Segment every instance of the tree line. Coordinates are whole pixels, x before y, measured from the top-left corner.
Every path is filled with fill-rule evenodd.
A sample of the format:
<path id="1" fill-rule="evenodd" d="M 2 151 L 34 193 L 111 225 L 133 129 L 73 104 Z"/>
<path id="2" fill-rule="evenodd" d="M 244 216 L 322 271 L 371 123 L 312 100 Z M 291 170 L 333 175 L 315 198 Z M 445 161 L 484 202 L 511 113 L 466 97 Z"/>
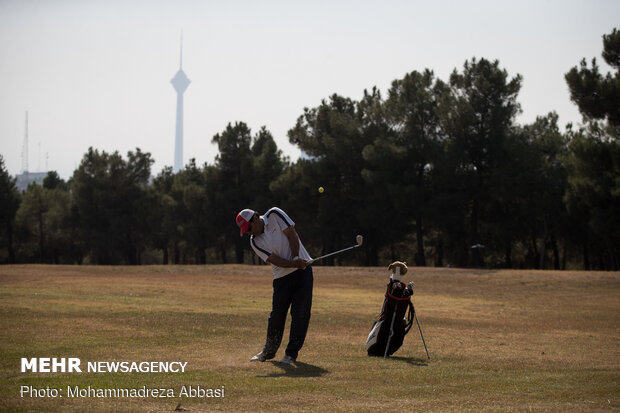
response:
<path id="1" fill-rule="evenodd" d="M 243 122 L 232 123 L 212 138 L 219 151 L 213 164 L 197 165 L 193 159 L 177 174 L 168 166 L 152 177 L 152 155 L 137 149 L 124 156 L 90 148 L 68 182 L 50 171 L 41 185 L 30 185 L 24 193 L 19 193 L 0 156 L 0 262 L 23 262 L 97 264 L 156 264 L 257 263 L 246 238 L 240 238 L 234 220 L 238 210 L 248 207 L 261 212 L 278 205 L 291 215 L 306 246 L 314 256 L 354 244 L 355 234 L 364 234 L 364 247 L 351 254 L 332 258 L 327 264 L 381 265 L 396 258 L 421 266 L 449 266 L 491 268 L 618 269 L 620 232 L 620 33 L 616 29 L 603 37 L 603 57 L 615 73 L 601 74 L 596 59 L 584 60 L 564 75 L 572 98 L 583 116 L 583 124 L 567 126 L 562 133 L 555 112 L 540 116 L 531 124 L 520 125 L 515 120 L 521 109 L 517 100 L 523 78 L 511 75 L 496 61 L 472 58 L 446 80 L 438 79 L 431 70 L 414 71 L 392 82 L 385 98 L 376 87 L 365 91 L 360 101 L 334 94 L 312 108 L 305 108 L 287 136 L 305 154 L 293 163 L 281 153 L 267 127 L 255 133 Z"/>

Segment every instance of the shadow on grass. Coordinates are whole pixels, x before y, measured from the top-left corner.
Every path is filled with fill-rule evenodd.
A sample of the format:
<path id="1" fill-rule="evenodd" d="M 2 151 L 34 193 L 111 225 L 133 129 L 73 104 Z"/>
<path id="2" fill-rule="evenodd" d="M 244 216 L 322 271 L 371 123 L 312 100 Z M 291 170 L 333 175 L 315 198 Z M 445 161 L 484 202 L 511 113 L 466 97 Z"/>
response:
<path id="1" fill-rule="evenodd" d="M 301 362 L 296 362 L 292 364 L 286 364 L 274 361 L 272 364 L 277 367 L 278 367 L 284 371 L 277 373 L 273 373 L 268 375 L 262 376 L 256 376 L 259 377 L 273 378 L 280 377 L 308 378 L 311 377 L 319 377 L 329 372 L 329 371 L 320 367 L 305 363 Z"/>
<path id="2" fill-rule="evenodd" d="M 428 359 L 424 359 L 411 357 L 405 357 L 391 356 L 388 358 L 395 360 L 405 362 L 414 366 L 417 366 L 424 367 L 428 366 Z"/>

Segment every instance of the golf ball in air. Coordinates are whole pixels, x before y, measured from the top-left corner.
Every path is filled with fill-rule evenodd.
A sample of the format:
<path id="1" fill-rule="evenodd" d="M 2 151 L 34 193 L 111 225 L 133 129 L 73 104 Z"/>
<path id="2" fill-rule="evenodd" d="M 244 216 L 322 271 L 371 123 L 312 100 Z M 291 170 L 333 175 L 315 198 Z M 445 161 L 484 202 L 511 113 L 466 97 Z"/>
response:
<path id="1" fill-rule="evenodd" d="M 324 192 L 324 188 L 322 186 L 318 188 L 318 192 L 320 193 L 323 193 Z"/>

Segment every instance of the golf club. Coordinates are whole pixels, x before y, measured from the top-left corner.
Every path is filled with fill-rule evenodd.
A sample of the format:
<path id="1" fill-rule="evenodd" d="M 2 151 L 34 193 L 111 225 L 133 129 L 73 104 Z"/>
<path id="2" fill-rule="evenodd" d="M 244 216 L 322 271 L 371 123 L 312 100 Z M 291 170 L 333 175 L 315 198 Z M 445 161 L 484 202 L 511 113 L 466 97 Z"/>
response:
<path id="1" fill-rule="evenodd" d="M 331 256 L 338 254 L 342 252 L 356 248 L 361 246 L 363 242 L 363 237 L 362 235 L 358 235 L 357 234 L 356 239 L 357 244 L 353 246 L 334 252 L 315 258 L 311 260 L 310 261 L 310 265 L 311 264 L 318 260 Z"/>

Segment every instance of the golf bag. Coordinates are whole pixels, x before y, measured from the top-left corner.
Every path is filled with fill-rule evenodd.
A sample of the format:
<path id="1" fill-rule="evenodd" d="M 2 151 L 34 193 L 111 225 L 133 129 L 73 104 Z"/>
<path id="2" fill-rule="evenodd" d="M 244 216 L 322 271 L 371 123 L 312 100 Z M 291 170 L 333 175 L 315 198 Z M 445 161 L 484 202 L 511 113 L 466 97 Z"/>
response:
<path id="1" fill-rule="evenodd" d="M 369 356 L 380 356 L 387 357 L 397 351 L 403 343 L 404 338 L 411 328 L 415 312 L 411 299 L 413 282 L 406 286 L 406 285 L 398 280 L 390 279 L 387 288 L 384 301 L 380 315 L 374 323 L 366 342 L 366 348 Z"/>

